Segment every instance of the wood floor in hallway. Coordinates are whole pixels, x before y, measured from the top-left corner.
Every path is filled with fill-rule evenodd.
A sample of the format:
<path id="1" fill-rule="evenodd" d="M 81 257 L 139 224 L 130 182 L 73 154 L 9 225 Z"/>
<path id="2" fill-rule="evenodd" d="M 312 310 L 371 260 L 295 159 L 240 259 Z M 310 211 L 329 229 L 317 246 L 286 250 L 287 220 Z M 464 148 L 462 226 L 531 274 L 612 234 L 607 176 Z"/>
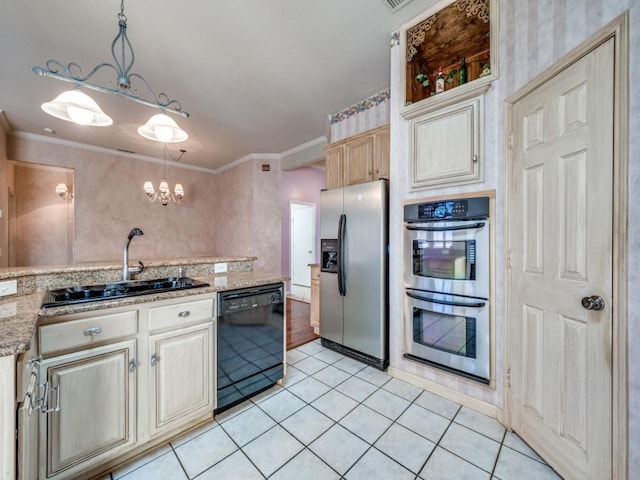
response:
<path id="1" fill-rule="evenodd" d="M 310 305 L 307 303 L 287 298 L 286 303 L 287 328 L 286 337 L 286 347 L 288 351 L 311 341 L 317 339 L 319 336 L 314 334 L 313 329 L 310 325 Z"/>

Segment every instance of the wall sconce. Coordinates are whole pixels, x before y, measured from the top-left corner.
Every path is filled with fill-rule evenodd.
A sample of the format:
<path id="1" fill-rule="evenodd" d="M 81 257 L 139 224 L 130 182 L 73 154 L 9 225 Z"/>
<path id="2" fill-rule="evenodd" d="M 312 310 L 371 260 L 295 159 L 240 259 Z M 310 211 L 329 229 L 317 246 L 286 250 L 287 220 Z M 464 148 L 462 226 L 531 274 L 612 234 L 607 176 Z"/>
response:
<path id="1" fill-rule="evenodd" d="M 74 193 L 70 192 L 66 184 L 62 183 L 59 183 L 56 187 L 56 194 L 61 198 L 65 200 L 69 199 L 74 197 Z"/>

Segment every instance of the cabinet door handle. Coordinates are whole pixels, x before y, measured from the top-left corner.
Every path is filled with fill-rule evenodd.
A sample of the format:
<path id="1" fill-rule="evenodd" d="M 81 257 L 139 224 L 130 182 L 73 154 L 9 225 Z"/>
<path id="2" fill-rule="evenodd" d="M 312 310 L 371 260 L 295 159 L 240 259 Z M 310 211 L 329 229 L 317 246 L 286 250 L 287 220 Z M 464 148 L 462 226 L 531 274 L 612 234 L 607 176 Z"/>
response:
<path id="1" fill-rule="evenodd" d="M 84 335 L 87 336 L 94 336 L 99 334 L 102 332 L 102 328 L 99 326 L 95 326 L 97 327 L 91 327 L 84 330 Z"/>
<path id="2" fill-rule="evenodd" d="M 43 414 L 60 411 L 60 384 L 53 388 L 51 388 L 49 382 L 46 382 L 44 386 L 45 390 L 42 403 L 40 409 Z M 56 395 L 56 404 L 53 408 L 49 408 L 49 399 L 52 391 L 55 391 Z"/>
<path id="3" fill-rule="evenodd" d="M 134 373 L 135 372 L 137 367 L 137 363 L 135 359 L 131 359 L 129 363 L 129 368 L 128 368 L 130 373 Z"/>
<path id="4" fill-rule="evenodd" d="M 183 311 L 178 313 L 178 317 L 182 318 L 186 318 L 186 317 L 190 316 L 190 311 Z"/>
<path id="5" fill-rule="evenodd" d="M 475 164 L 478 160 L 478 155 L 476 154 L 475 153 L 472 157 L 472 160 Z"/>
<path id="6" fill-rule="evenodd" d="M 377 174 L 379 173 L 379 169 L 377 167 L 375 170 L 376 175 Z"/>
<path id="7" fill-rule="evenodd" d="M 160 358 L 157 354 L 154 353 L 151 357 L 151 366 L 156 366 Z"/>

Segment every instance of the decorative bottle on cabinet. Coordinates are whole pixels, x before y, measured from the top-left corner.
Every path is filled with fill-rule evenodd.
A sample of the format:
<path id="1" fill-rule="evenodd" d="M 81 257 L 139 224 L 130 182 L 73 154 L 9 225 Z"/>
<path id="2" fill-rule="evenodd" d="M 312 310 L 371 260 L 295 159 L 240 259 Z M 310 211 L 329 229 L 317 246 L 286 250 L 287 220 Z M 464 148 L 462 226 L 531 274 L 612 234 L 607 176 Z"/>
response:
<path id="1" fill-rule="evenodd" d="M 459 80 L 458 85 L 462 85 L 466 83 L 467 81 L 467 66 L 465 61 L 465 57 L 461 57 L 461 65 L 459 71 Z"/>
<path id="2" fill-rule="evenodd" d="M 445 80 L 444 75 L 442 69 L 442 67 L 439 67 L 439 70 L 436 78 L 435 93 L 438 94 L 444 92 L 445 88 Z"/>

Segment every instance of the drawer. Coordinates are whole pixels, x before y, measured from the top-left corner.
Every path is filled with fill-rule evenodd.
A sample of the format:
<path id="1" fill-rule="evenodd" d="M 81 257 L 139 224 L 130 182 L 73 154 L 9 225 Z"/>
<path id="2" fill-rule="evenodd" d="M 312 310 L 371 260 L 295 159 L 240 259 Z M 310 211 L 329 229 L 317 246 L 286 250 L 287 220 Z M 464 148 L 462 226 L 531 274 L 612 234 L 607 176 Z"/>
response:
<path id="1" fill-rule="evenodd" d="M 90 347 L 96 344 L 100 344 L 110 340 L 132 336 L 137 333 L 137 310 L 111 314 L 47 325 L 39 327 L 39 351 L 42 356 L 52 352 L 82 347 Z"/>
<path id="2" fill-rule="evenodd" d="M 149 309 L 149 329 L 152 332 L 174 328 L 179 328 L 204 322 L 212 319 L 214 308 L 212 297 L 207 299 L 185 302 L 153 308 Z"/>

